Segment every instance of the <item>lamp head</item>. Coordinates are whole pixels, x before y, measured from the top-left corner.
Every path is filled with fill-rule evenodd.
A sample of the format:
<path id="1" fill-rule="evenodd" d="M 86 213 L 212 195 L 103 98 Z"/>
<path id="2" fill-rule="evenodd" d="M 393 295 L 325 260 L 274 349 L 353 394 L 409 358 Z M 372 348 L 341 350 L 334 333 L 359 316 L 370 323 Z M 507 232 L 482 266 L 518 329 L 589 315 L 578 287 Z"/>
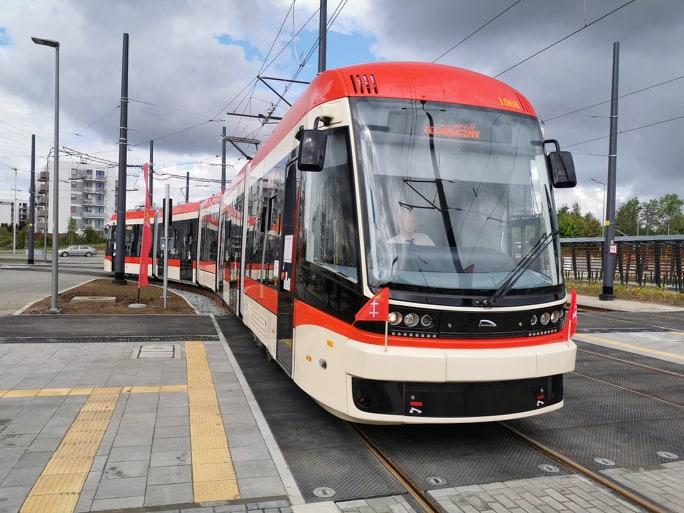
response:
<path id="1" fill-rule="evenodd" d="M 55 48 L 59 48 L 60 44 L 58 41 L 50 40 L 41 38 L 33 37 L 32 36 L 32 41 L 36 44 L 50 47 Z"/>

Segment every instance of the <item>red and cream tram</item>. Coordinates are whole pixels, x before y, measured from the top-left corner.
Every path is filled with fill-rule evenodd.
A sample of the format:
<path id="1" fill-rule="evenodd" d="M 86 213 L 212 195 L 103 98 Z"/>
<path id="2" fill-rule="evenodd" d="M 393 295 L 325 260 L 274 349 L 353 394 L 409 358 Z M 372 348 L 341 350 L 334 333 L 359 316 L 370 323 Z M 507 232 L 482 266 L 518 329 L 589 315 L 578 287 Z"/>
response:
<path id="1" fill-rule="evenodd" d="M 365 423 L 455 423 L 510 419 L 554 411 L 563 405 L 563 374 L 574 369 L 576 351 L 566 314 L 567 300 L 561 269 L 552 187 L 573 187 L 576 181 L 570 153 L 560 151 L 557 141 L 544 141 L 534 108 L 518 91 L 495 79 L 454 67 L 420 63 L 374 63 L 327 71 L 317 76 L 226 191 L 198 204 L 176 206 L 173 210 L 170 277 L 216 290 L 296 383 L 325 408 L 340 417 Z M 354 315 L 369 298 L 386 286 L 390 291 L 390 324 L 386 347 L 383 323 L 354 322 Z M 160 276 L 162 219 L 157 212 L 154 274 Z M 126 224 L 137 225 L 138 212 L 130 212 Z M 547 143 L 556 147 L 545 153 Z"/>

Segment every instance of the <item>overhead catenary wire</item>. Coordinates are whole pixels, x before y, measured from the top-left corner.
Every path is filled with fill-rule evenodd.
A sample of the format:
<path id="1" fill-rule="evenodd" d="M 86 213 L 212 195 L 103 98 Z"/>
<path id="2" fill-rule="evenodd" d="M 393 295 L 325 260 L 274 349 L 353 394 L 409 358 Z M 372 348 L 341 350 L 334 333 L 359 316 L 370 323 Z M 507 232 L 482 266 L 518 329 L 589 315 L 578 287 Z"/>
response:
<path id="1" fill-rule="evenodd" d="M 306 65 L 320 43 L 322 34 L 319 34 L 316 40 L 307 53 L 303 61 L 299 65 L 297 69 L 290 79 L 295 81 Z M 333 24 L 348 2 L 348 0 L 340 0 L 326 24 L 325 32 L 329 31 Z M 263 130 L 265 124 L 263 124 L 247 136 L 253 137 Z M 284 97 L 295 82 L 289 82 L 285 87 L 281 95 Z M 279 97 L 274 105 L 273 112 L 280 104 L 281 100 Z"/>
<path id="2" fill-rule="evenodd" d="M 596 19 L 586 24 L 556 41 L 537 51 L 500 72 L 493 77 L 497 78 L 534 58 L 561 43 L 586 29 L 610 16 L 638 0 L 629 0 L 623 4 Z"/>
<path id="3" fill-rule="evenodd" d="M 85 132 L 94 126 L 99 122 L 113 113 L 120 108 L 120 104 L 116 104 L 113 108 L 108 110 L 107 112 L 100 116 L 90 123 L 83 128 L 72 133 L 77 136 L 84 137 L 82 132 Z"/>
<path id="4" fill-rule="evenodd" d="M 671 83 L 684 78 L 684 74 L 681 74 L 672 78 L 629 92 L 619 96 L 618 98 L 621 99 L 643 92 Z M 552 116 L 543 120 L 544 124 L 563 117 L 581 112 L 610 102 L 610 99 L 595 103 Z"/>
<path id="5" fill-rule="evenodd" d="M 437 57 L 431 61 L 435 63 L 444 57 L 462 44 L 464 43 L 483 29 L 517 5 L 524 0 L 517 0 L 513 3 L 500 12 L 463 38 L 456 43 Z"/>
<path id="6" fill-rule="evenodd" d="M 673 117 L 653 122 L 648 123 L 631 128 L 618 131 L 618 135 L 634 132 L 643 129 L 663 124 L 682 119 L 684 119 L 684 115 L 681 115 Z M 605 139 L 609 137 L 609 135 L 605 135 L 592 138 L 564 146 L 567 148 L 585 144 L 587 143 Z"/>

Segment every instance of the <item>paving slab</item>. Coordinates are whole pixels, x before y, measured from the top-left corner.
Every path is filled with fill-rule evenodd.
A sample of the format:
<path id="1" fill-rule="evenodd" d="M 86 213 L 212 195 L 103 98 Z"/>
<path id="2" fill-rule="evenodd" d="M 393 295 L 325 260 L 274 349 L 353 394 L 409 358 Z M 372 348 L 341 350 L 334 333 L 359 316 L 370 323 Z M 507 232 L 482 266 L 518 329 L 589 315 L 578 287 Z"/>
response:
<path id="1" fill-rule="evenodd" d="M 0 316 L 0 343 L 43 342 L 100 342 L 123 341 L 167 341 L 190 340 L 217 340 L 217 334 L 209 317 L 197 315 L 36 315 Z"/>
<path id="2" fill-rule="evenodd" d="M 166 358 L 131 359 L 130 354 L 141 348 L 138 342 L 111 342 L 107 344 L 89 344 L 65 342 L 48 343 L 0 344 L 0 506 L 18 511 L 36 482 L 49 476 L 84 475 L 77 486 L 71 478 L 54 481 L 53 494 L 58 486 L 76 486 L 80 490 L 74 511 L 104 511 L 145 507 L 200 511 L 198 501 L 215 498 L 207 511 L 219 512 L 221 507 L 244 506 L 248 500 L 255 500 L 253 511 L 287 513 L 290 505 L 277 468 L 222 344 L 210 340 L 189 342 L 208 372 L 200 375 L 206 380 L 202 386 L 215 390 L 207 397 L 217 397 L 213 405 L 193 405 L 189 385 L 192 371 L 185 341 L 174 338 L 174 351 L 164 351 Z M 195 435 L 201 437 L 203 426 L 196 424 L 207 416 L 207 408 L 215 413 L 211 426 L 220 425 L 221 450 L 228 456 L 227 463 L 212 463 L 218 448 L 197 446 L 191 441 Z M 203 479 L 212 479 L 214 467 L 229 465 L 236 496 L 225 494 L 227 480 L 205 487 Z M 70 450 L 75 456 L 67 462 L 56 456 Z M 80 442 L 64 445 L 67 437 Z M 213 375 L 222 387 L 216 389 Z M 268 501 L 281 501 L 279 507 Z"/>

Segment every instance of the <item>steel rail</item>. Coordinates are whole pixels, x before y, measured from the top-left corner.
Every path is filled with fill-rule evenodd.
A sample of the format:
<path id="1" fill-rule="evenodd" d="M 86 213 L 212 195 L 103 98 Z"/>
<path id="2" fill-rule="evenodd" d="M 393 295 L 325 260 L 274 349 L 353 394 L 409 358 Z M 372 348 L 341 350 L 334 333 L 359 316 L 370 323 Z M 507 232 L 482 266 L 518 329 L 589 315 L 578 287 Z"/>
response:
<path id="1" fill-rule="evenodd" d="M 362 443 L 388 472 L 406 489 L 408 493 L 425 513 L 442 513 L 442 509 L 434 503 L 432 499 L 412 481 L 408 475 L 369 438 L 359 426 L 353 423 L 348 423 L 359 437 Z"/>
<path id="2" fill-rule="evenodd" d="M 602 353 L 578 347 L 578 351 L 583 352 L 606 359 L 612 360 L 651 370 L 670 375 L 677 377 L 684 378 L 684 374 L 678 373 L 677 372 L 659 368 L 645 364 L 639 363 L 616 357 L 612 356 L 606 355 Z"/>
<path id="3" fill-rule="evenodd" d="M 652 513 L 670 513 L 666 509 L 635 493 L 615 482 L 595 472 L 556 450 L 551 448 L 537 440 L 504 422 L 500 422 L 499 425 L 520 440 L 526 443 L 544 454 L 569 467 L 588 478 L 599 483 L 620 496 L 648 511 Z"/>
<path id="4" fill-rule="evenodd" d="M 577 371 L 573 371 L 573 373 L 594 381 L 595 381 L 620 389 L 627 392 L 633 393 L 637 395 L 665 403 L 678 408 L 684 408 L 684 405 L 678 404 L 665 399 L 661 398 L 642 392 L 614 383 L 586 374 Z"/>

